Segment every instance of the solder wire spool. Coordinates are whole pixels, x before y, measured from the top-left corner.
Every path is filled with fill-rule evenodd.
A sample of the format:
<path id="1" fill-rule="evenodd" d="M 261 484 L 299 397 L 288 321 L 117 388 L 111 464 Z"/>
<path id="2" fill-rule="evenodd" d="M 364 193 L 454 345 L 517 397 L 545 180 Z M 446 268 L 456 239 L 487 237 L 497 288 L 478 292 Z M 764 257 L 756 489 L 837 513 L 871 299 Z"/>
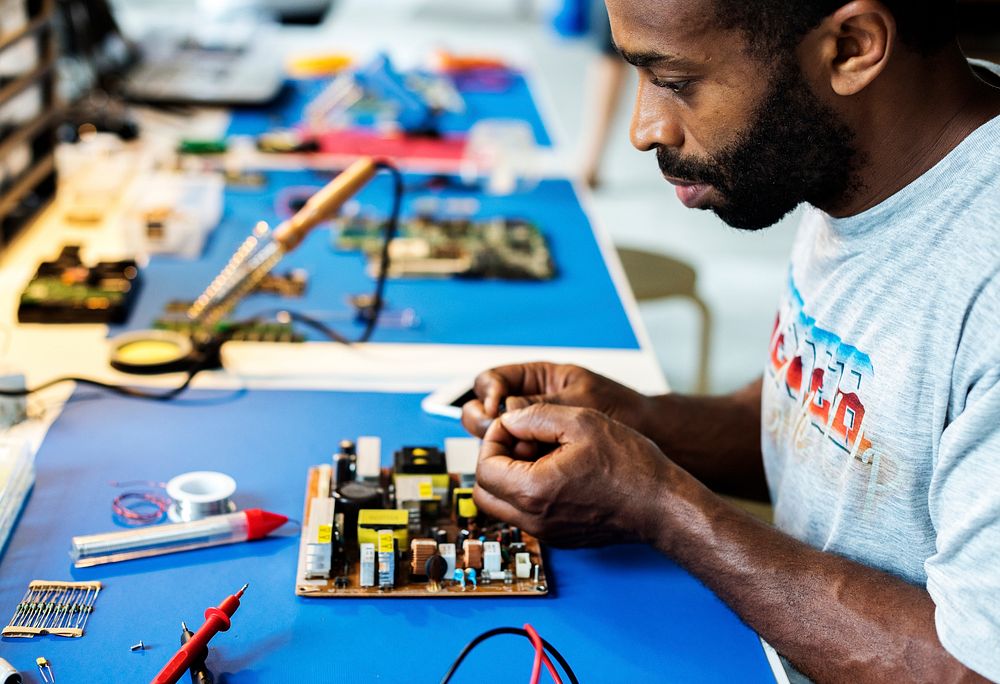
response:
<path id="1" fill-rule="evenodd" d="M 176 476 L 167 483 L 166 492 L 173 501 L 168 511 L 169 519 L 174 522 L 187 522 L 200 520 L 209 516 L 220 515 L 234 512 L 238 509 L 231 498 L 236 489 L 236 483 L 233 478 L 223 473 L 210 471 L 195 471 Z"/>

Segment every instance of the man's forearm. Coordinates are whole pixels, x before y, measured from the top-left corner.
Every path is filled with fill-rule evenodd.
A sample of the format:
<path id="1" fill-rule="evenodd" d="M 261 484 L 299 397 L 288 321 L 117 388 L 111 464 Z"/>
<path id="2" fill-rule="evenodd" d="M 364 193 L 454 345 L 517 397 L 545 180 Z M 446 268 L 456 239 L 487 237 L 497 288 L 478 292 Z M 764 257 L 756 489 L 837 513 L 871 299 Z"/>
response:
<path id="1" fill-rule="evenodd" d="M 651 398 L 640 431 L 655 442 L 666 455 L 715 491 L 761 500 L 768 499 L 760 448 L 761 424 L 761 381 L 757 380 L 746 388 L 725 396 L 690 396 L 670 394 Z"/>
<path id="2" fill-rule="evenodd" d="M 673 481 L 665 483 L 656 510 L 645 519 L 650 540 L 709 586 L 772 645 L 815 681 L 883 682 L 888 681 L 925 682 L 986 681 L 945 652 L 936 634 L 933 602 L 927 592 L 896 577 L 833 554 L 818 551 L 758 521 L 720 499 L 684 473 L 675 469 Z"/>

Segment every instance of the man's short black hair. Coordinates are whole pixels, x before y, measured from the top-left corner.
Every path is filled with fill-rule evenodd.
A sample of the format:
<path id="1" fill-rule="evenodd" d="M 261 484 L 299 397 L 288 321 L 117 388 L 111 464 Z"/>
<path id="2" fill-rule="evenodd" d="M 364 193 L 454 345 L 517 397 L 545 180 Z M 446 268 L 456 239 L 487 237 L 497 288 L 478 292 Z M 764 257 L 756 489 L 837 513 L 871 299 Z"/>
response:
<path id="1" fill-rule="evenodd" d="M 805 35 L 825 18 L 847 3 L 847 0 L 714 0 L 719 19 L 724 28 L 740 29 L 746 34 L 751 53 L 764 58 L 776 50 L 787 51 L 794 49 Z M 898 34 L 904 44 L 924 55 L 932 54 L 955 38 L 955 0 L 880 0 L 892 13 L 896 21 Z"/>

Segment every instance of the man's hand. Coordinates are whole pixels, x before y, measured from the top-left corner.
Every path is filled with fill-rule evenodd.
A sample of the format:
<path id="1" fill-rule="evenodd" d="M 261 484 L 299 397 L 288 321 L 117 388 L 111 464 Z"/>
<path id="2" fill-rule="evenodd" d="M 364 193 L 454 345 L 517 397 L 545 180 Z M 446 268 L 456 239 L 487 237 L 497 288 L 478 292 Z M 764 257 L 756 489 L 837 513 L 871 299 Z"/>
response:
<path id="1" fill-rule="evenodd" d="M 651 399 L 609 379 L 578 366 L 543 362 L 502 366 L 483 372 L 476 378 L 474 389 L 477 398 L 467 403 L 463 408 L 462 423 L 469 432 L 482 438 L 488 427 L 501 412 L 501 406 L 510 411 L 541 403 L 592 408 L 640 431 L 650 409 Z"/>
<path id="2" fill-rule="evenodd" d="M 462 424 L 472 435 L 482 438 L 503 409 L 510 411 L 541 403 L 593 409 L 651 439 L 663 454 L 669 454 L 671 461 L 717 491 L 760 500 L 768 500 L 760 449 L 760 425 L 761 384 L 758 380 L 742 390 L 723 396 L 687 396 L 675 394 L 645 396 L 609 379 L 577 366 L 537 362 L 504 366 L 483 372 L 477 378 L 474 387 L 476 398 L 463 405 Z M 545 452 L 545 444 L 519 439 L 512 454 L 519 459 L 533 459 Z"/>
<path id="3" fill-rule="evenodd" d="M 657 524 L 654 508 L 648 504 L 666 487 L 673 471 L 680 471 L 662 454 L 653 442 L 596 410 L 547 404 L 536 404 L 502 414 L 486 432 L 476 473 L 475 502 L 486 514 L 512 523 L 551 544 L 570 547 L 599 545 L 627 541 L 652 541 Z M 535 459 L 522 458 L 522 453 L 546 453 Z"/>

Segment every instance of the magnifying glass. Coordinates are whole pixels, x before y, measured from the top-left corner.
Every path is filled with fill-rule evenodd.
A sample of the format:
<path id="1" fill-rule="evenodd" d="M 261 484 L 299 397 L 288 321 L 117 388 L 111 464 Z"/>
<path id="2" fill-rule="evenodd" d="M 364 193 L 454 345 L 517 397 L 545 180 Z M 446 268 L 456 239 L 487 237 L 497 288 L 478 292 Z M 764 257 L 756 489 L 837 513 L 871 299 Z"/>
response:
<path id="1" fill-rule="evenodd" d="M 121 334 L 111 339 L 110 365 L 116 370 L 131 374 L 150 375 L 186 371 L 195 364 L 201 362 L 202 358 L 187 335 L 169 330 L 141 330 Z"/>

